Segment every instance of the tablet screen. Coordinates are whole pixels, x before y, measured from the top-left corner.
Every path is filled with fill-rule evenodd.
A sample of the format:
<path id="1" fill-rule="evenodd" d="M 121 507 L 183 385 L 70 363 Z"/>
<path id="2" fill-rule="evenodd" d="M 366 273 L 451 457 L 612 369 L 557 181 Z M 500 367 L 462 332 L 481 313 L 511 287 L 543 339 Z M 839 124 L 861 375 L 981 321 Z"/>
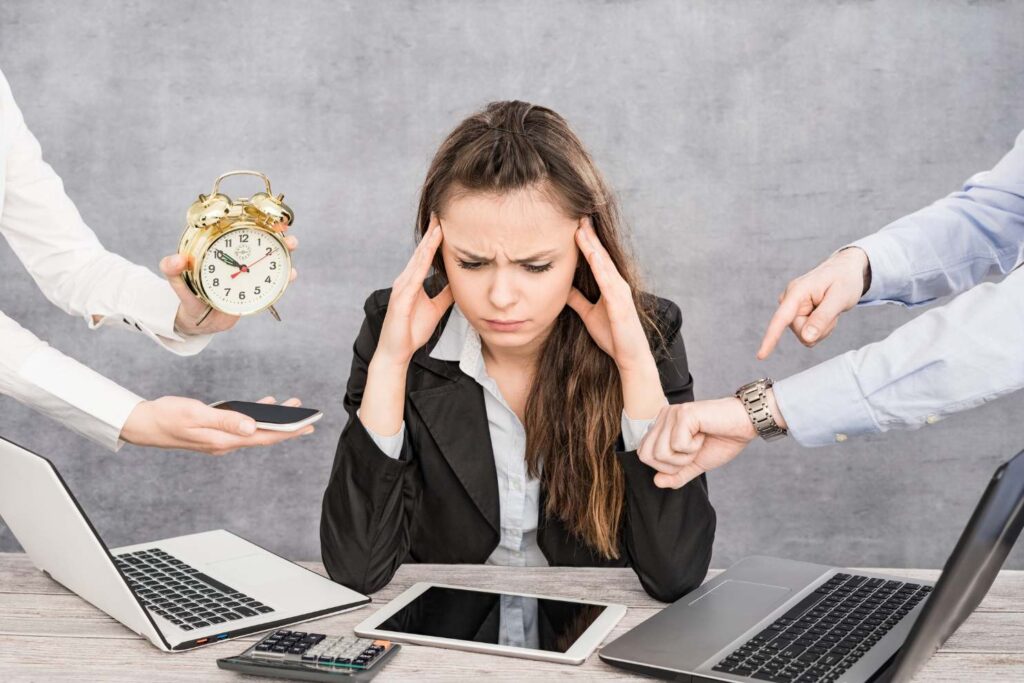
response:
<path id="1" fill-rule="evenodd" d="M 376 628 L 380 630 L 565 653 L 604 611 L 605 606 L 541 598 L 432 586 Z"/>

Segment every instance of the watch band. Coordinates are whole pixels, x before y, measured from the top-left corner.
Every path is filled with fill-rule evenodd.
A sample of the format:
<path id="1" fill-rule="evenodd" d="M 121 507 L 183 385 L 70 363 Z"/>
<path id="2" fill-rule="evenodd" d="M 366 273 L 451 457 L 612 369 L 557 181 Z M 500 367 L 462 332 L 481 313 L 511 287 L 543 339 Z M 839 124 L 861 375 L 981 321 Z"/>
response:
<path id="1" fill-rule="evenodd" d="M 773 384 L 773 379 L 766 377 L 751 382 L 741 387 L 735 392 L 735 396 L 740 399 L 750 418 L 758 435 L 766 441 L 771 441 L 786 436 L 788 431 L 778 425 L 768 406 L 767 399 L 767 391 Z"/>

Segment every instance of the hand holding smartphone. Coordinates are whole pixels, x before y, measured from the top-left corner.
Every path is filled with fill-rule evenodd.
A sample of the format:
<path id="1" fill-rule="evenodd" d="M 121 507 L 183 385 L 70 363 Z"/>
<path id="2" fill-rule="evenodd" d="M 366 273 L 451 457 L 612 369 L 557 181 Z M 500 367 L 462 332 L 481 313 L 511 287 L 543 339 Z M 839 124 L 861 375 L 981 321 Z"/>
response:
<path id="1" fill-rule="evenodd" d="M 323 416 L 322 412 L 315 409 L 245 401 L 222 401 L 211 404 L 211 407 L 238 412 L 248 416 L 256 421 L 257 428 L 274 431 L 291 432 L 296 431 L 317 421 Z"/>

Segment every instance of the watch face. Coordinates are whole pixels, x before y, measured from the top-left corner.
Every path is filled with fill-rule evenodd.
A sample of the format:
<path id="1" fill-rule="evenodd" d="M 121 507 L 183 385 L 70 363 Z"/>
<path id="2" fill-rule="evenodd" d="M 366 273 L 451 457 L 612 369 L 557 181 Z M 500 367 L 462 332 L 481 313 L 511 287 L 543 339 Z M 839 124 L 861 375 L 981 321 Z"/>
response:
<path id="1" fill-rule="evenodd" d="M 290 268 L 290 260 L 282 243 L 273 236 L 264 231 L 250 228 L 241 228 L 224 233 L 211 244 L 203 257 L 201 268 L 201 281 L 203 290 L 212 304 L 224 312 L 241 315 L 257 312 L 273 303 L 287 286 Z"/>

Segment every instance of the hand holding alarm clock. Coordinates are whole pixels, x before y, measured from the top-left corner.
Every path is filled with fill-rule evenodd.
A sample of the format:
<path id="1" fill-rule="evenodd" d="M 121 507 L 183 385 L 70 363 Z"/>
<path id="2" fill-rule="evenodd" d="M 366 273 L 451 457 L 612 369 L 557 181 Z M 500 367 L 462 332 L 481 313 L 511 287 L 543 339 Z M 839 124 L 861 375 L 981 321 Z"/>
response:
<path id="1" fill-rule="evenodd" d="M 281 320 L 274 305 L 297 274 L 291 264 L 290 252 L 297 247 L 297 238 L 284 234 L 294 220 L 294 213 L 283 201 L 283 195 L 273 195 L 269 178 L 260 172 L 243 170 L 226 173 L 216 179 L 210 195 L 200 195 L 187 212 L 185 229 L 179 242 L 178 253 L 161 261 L 161 269 L 182 301 L 176 320 L 176 329 L 183 334 L 219 332 L 230 328 L 243 316 L 269 310 L 276 319 Z M 233 199 L 219 191 L 221 180 L 234 175 L 252 175 L 263 180 L 265 190 L 250 197 Z"/>

